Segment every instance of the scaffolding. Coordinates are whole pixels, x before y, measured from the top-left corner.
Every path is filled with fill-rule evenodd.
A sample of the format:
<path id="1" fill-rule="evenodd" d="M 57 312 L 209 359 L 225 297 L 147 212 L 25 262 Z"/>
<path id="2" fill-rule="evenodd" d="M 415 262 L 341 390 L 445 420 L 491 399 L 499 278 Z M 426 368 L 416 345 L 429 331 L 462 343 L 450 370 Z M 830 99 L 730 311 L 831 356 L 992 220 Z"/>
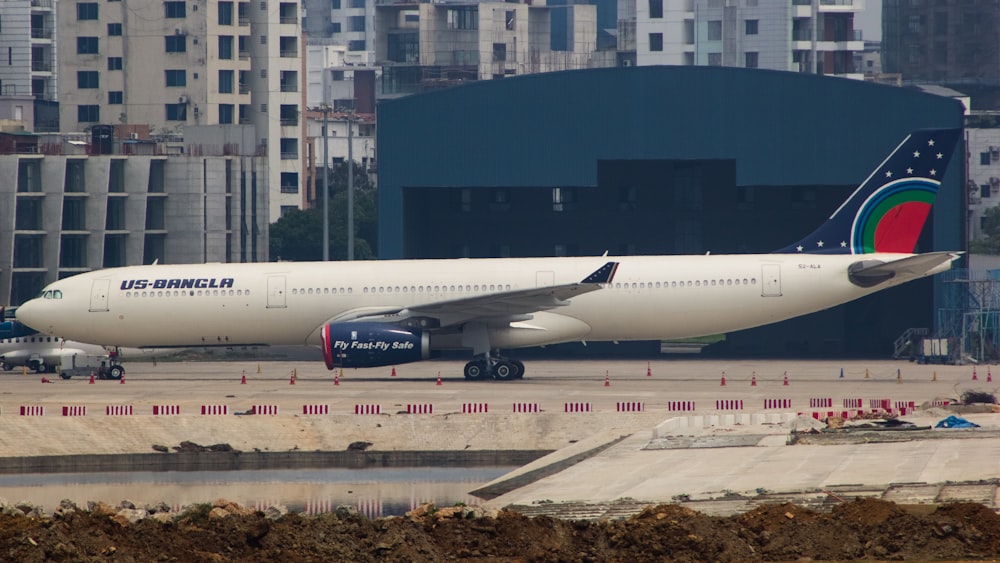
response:
<path id="1" fill-rule="evenodd" d="M 939 336 L 949 341 L 953 362 L 993 363 L 1000 359 L 1000 270 L 973 272 L 967 269 L 956 269 L 941 274 L 943 283 L 942 305 L 937 312 L 937 324 Z"/>

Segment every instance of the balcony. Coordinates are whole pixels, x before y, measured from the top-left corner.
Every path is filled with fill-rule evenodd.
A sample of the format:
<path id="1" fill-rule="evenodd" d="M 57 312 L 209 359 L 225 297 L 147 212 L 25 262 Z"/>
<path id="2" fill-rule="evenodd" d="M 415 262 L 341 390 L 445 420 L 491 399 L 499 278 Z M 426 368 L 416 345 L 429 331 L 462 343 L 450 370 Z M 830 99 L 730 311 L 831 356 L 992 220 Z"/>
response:
<path id="1" fill-rule="evenodd" d="M 280 58 L 294 58 L 298 57 L 298 53 L 297 49 L 281 49 L 280 52 Z"/>
<path id="2" fill-rule="evenodd" d="M 239 94 L 247 94 L 251 91 L 248 85 L 243 83 L 239 83 L 238 90 Z"/>
<path id="3" fill-rule="evenodd" d="M 284 24 L 297 24 L 298 20 L 296 16 L 293 15 L 289 16 L 283 15 L 279 17 L 279 23 Z"/>
<path id="4" fill-rule="evenodd" d="M 249 17 L 240 15 L 238 18 L 238 22 L 239 26 L 245 27 L 249 27 L 250 26 L 250 22 Z"/>
<path id="5" fill-rule="evenodd" d="M 35 72 L 52 72 L 52 66 L 49 61 L 41 60 L 33 60 L 31 64 L 31 70 Z"/>
<path id="6" fill-rule="evenodd" d="M 299 157 L 298 152 L 282 152 L 281 155 L 281 159 L 284 160 L 297 160 Z"/>
<path id="7" fill-rule="evenodd" d="M 52 39 L 53 33 L 51 29 L 43 28 L 31 28 L 31 38 L 36 39 Z"/>

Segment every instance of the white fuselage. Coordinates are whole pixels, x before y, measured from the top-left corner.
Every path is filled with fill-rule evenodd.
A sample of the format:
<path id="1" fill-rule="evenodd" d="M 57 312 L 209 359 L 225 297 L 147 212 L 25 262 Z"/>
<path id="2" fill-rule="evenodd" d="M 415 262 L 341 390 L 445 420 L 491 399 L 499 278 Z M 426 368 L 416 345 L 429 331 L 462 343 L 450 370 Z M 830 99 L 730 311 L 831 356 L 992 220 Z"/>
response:
<path id="1" fill-rule="evenodd" d="M 84 273 L 49 285 L 61 292 L 59 299 L 33 299 L 19 309 L 18 318 L 36 330 L 103 345 L 142 347 L 320 344 L 319 330 L 324 324 L 357 317 L 358 311 L 385 311 L 510 291 L 578 282 L 609 259 L 620 263 L 612 283 L 601 289 L 574 297 L 565 304 L 510 323 L 511 330 L 493 327 L 493 345 L 501 349 L 569 341 L 636 340 L 690 337 L 740 330 L 822 310 L 934 272 L 898 276 L 869 289 L 856 286 L 848 278 L 848 266 L 862 260 L 894 261 L 911 255 L 895 254 L 844 255 L 766 254 L 752 255 L 654 256 L 374 261 L 348 262 L 169 265 L 139 266 Z M 460 339 L 444 337 L 430 340 L 435 348 L 460 348 Z"/>

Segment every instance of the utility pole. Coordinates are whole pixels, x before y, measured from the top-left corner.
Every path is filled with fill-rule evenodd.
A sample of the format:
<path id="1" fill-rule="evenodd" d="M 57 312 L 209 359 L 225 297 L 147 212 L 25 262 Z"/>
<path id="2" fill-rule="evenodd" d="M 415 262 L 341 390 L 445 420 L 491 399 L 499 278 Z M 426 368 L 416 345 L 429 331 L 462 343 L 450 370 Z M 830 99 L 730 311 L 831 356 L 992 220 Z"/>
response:
<path id="1" fill-rule="evenodd" d="M 348 125 L 348 158 L 347 213 L 348 232 L 347 245 L 347 260 L 350 261 L 354 260 L 354 205 L 353 182 L 353 128 L 354 108 L 352 107 L 349 112 L 347 121 Z"/>
<path id="2" fill-rule="evenodd" d="M 329 110 L 327 86 L 327 78 L 328 70 L 324 67 L 323 72 L 323 149 L 322 186 L 323 224 L 322 246 L 323 250 L 323 261 L 329 261 L 329 206 L 328 173 L 327 168 L 329 160 L 328 149 L 328 128 L 329 126 L 328 115 Z"/>

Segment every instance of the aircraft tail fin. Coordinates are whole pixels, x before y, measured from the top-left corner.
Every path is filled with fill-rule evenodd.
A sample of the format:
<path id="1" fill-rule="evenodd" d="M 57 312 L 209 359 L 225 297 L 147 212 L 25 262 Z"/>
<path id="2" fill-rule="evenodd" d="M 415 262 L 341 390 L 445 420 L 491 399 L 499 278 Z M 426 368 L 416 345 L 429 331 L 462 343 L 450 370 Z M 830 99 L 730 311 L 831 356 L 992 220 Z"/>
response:
<path id="1" fill-rule="evenodd" d="M 855 191 L 818 229 L 798 242 L 775 252 L 780 253 L 866 254 L 878 252 L 891 253 L 913 253 L 917 240 L 929 214 L 948 163 L 962 133 L 962 129 L 927 129 L 911 132 Z"/>

